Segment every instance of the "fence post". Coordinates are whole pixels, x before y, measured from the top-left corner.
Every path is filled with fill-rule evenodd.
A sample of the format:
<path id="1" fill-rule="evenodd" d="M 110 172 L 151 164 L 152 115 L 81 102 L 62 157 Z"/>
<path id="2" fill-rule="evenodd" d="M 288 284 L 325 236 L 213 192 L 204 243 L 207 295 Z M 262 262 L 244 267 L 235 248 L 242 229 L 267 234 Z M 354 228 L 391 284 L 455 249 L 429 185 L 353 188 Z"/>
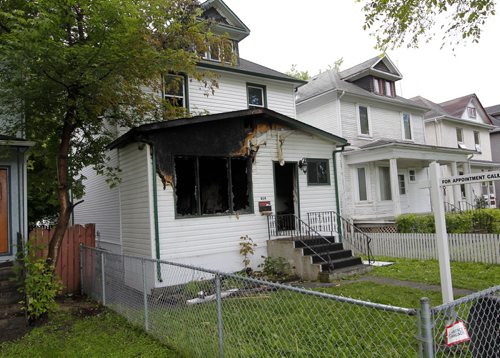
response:
<path id="1" fill-rule="evenodd" d="M 105 284 L 105 261 L 104 252 L 101 251 L 101 274 L 102 292 L 102 305 L 105 306 L 106 304 Z"/>
<path id="2" fill-rule="evenodd" d="M 146 274 L 145 265 L 145 261 L 143 257 L 141 260 L 142 264 L 143 282 L 143 288 L 144 308 L 144 320 L 145 330 L 148 331 L 149 329 L 148 311 L 147 292 Z"/>
<path id="3" fill-rule="evenodd" d="M 216 289 L 217 311 L 217 323 L 218 329 L 219 351 L 219 357 L 222 358 L 224 357 L 224 344 L 223 329 L 222 312 L 222 308 L 221 285 L 221 281 L 220 274 L 216 274 L 215 277 Z"/>
<path id="4" fill-rule="evenodd" d="M 422 337 L 420 337 L 423 343 L 423 350 L 425 358 L 433 358 L 434 356 L 433 340 L 432 325 L 432 321 L 430 307 L 428 298 L 425 297 L 420 300 L 421 312 L 420 316 L 422 320 Z"/>
<path id="5" fill-rule="evenodd" d="M 80 279 L 80 294 L 83 295 L 84 293 L 84 289 L 83 282 L 84 284 L 83 273 L 83 243 L 80 243 L 79 246 L 79 261 Z"/>

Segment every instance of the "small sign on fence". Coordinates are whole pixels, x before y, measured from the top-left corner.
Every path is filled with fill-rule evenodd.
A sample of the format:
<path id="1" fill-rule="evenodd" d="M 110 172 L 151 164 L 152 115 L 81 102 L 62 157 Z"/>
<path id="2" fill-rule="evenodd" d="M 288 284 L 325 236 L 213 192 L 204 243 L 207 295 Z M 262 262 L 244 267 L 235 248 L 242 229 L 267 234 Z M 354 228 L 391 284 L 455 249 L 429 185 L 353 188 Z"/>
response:
<path id="1" fill-rule="evenodd" d="M 462 321 L 458 321 L 446 327 L 446 342 L 447 346 L 451 346 L 471 340 L 464 322 Z"/>

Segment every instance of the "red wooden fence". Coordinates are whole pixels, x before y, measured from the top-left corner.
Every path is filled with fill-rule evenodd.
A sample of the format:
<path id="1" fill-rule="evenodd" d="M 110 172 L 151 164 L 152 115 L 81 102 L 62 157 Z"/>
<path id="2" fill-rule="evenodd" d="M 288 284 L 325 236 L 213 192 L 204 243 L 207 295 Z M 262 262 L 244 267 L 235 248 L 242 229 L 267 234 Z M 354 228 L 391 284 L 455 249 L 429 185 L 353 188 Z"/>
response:
<path id="1" fill-rule="evenodd" d="M 79 267 L 80 263 L 79 247 L 80 243 L 87 246 L 95 247 L 95 224 L 88 224 L 84 226 L 80 225 L 76 225 L 68 228 L 62 241 L 61 248 L 57 262 L 56 273 L 60 278 L 63 284 L 63 294 L 72 293 L 78 293 L 80 288 L 80 271 Z M 52 234 L 52 229 L 36 228 L 29 233 L 29 241 L 35 245 L 41 251 L 36 255 L 42 257 L 47 257 L 49 239 Z"/>

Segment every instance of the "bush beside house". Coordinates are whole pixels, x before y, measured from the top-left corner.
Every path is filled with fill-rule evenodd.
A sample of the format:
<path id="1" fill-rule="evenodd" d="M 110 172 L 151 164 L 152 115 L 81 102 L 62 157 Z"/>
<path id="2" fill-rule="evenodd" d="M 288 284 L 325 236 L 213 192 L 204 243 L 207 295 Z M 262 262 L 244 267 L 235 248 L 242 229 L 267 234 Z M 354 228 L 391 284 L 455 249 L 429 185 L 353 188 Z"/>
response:
<path id="1" fill-rule="evenodd" d="M 460 234 L 463 233 L 493 233 L 500 234 L 500 210 L 496 209 L 482 209 L 466 211 L 461 213 L 446 213 L 446 224 L 448 233 Z M 413 214 L 406 214 L 396 217 L 396 226 L 399 233 L 435 233 L 434 214 L 425 214 L 421 215 Z"/>

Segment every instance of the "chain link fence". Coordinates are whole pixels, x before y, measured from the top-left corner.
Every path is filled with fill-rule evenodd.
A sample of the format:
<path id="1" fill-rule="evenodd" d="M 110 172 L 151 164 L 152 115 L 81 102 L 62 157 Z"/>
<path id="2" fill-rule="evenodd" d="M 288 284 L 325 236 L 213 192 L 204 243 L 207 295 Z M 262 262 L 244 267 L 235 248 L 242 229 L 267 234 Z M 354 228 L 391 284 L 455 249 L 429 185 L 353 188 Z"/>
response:
<path id="1" fill-rule="evenodd" d="M 486 290 L 458 299 L 450 303 L 435 307 L 431 309 L 432 319 L 432 333 L 434 344 L 435 357 L 463 357 L 500 358 L 500 286 L 496 286 Z"/>
<path id="2" fill-rule="evenodd" d="M 186 357 L 404 357 L 433 356 L 434 350 L 442 354 L 437 343 L 433 348 L 433 333 L 436 340 L 441 323 L 439 318 L 447 309 L 436 308 L 431 311 L 427 300 L 423 299 L 420 310 L 383 305 L 286 285 L 170 262 L 114 254 L 101 250 L 81 246 L 81 265 L 82 291 L 86 294 L 127 318 L 132 323 L 141 326 L 151 334 Z"/>

